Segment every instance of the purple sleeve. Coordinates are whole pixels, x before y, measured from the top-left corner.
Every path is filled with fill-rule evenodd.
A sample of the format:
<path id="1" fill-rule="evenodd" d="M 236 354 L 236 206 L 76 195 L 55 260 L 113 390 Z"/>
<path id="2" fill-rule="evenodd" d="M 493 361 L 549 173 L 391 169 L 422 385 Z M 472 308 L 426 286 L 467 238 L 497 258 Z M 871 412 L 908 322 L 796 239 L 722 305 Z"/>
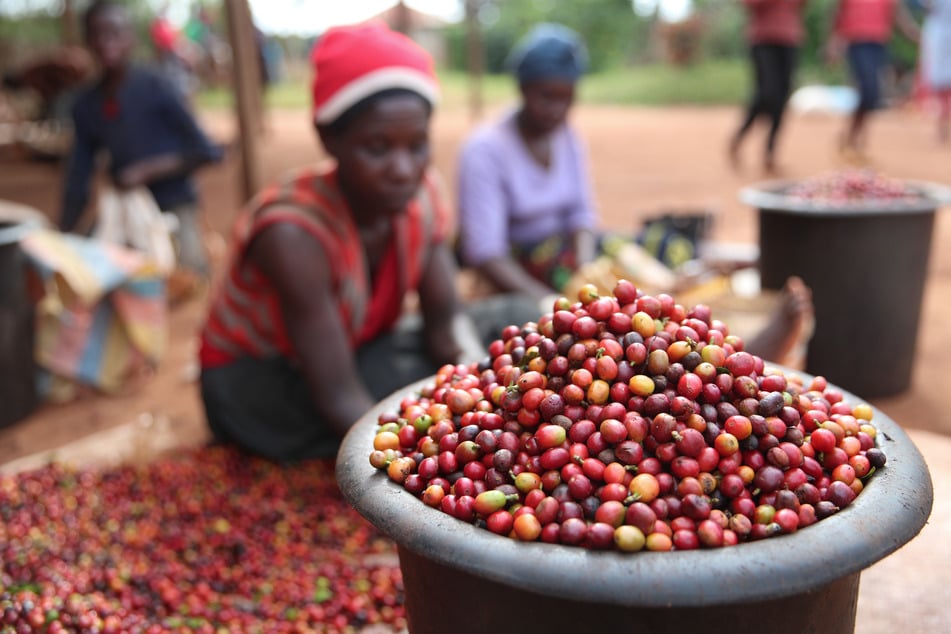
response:
<path id="1" fill-rule="evenodd" d="M 597 224 L 597 216 L 594 205 L 594 199 L 588 165 L 588 156 L 585 148 L 573 130 L 568 129 L 568 133 L 572 159 L 574 164 L 574 171 L 577 175 L 575 180 L 578 191 L 579 204 L 570 211 L 568 225 L 571 230 L 586 229 L 594 229 Z"/>
<path id="2" fill-rule="evenodd" d="M 509 250 L 508 237 L 507 201 L 504 188 L 502 163 L 495 158 L 490 145 L 475 139 L 465 146 L 460 156 L 458 178 L 460 252 L 464 263 L 471 266 L 476 266 L 496 257 L 507 255 Z"/>

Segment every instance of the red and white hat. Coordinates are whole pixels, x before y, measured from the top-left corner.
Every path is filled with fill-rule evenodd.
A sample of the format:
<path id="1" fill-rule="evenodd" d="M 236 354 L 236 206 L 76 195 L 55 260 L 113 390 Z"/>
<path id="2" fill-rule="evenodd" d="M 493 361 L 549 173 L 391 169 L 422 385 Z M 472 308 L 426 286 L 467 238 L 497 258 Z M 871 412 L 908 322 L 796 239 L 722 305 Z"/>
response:
<path id="1" fill-rule="evenodd" d="M 313 49 L 311 57 L 315 72 L 312 88 L 314 121 L 319 124 L 331 123 L 352 106 L 367 97 L 381 91 L 396 88 L 404 88 L 417 93 L 433 105 L 437 102 L 439 90 L 432 59 L 428 52 L 404 34 L 392 30 L 380 20 L 365 23 L 331 28 L 323 34 Z"/>

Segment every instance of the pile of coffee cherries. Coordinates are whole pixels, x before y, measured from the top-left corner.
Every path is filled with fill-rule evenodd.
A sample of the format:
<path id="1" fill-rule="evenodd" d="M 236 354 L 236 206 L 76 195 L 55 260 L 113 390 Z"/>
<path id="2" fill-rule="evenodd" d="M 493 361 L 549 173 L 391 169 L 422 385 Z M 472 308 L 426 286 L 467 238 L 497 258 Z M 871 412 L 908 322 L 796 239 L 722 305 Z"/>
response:
<path id="1" fill-rule="evenodd" d="M 823 174 L 795 183 L 786 190 L 785 194 L 795 200 L 829 206 L 845 206 L 886 201 L 905 202 L 920 201 L 923 197 L 921 193 L 901 180 L 888 177 L 871 169 L 848 169 Z"/>
<path id="2" fill-rule="evenodd" d="M 850 505 L 876 469 L 885 465 L 885 455 L 877 446 L 872 407 L 863 403 L 851 404 L 821 376 L 808 378 L 767 365 L 702 304 L 687 310 L 667 294 L 646 295 L 627 280 L 619 280 L 611 295 L 600 295 L 592 284 L 582 287 L 575 302 L 563 297 L 539 321 L 505 327 L 482 363 L 444 366 L 423 388 L 402 398 L 397 411 L 381 412 L 368 461 L 429 506 L 503 536 L 523 540 L 629 552 L 715 548 L 797 531 Z"/>
<path id="3" fill-rule="evenodd" d="M 282 466 L 220 445 L 186 452 L 144 464 L 110 468 L 74 467 L 58 463 L 14 474 L 0 474 L 0 634 L 75 632 L 80 633 L 122 633 L 311 632 L 355 634 L 369 627 L 397 631 L 406 627 L 402 580 L 394 545 L 354 511 L 339 493 L 331 460 L 317 460 Z"/>

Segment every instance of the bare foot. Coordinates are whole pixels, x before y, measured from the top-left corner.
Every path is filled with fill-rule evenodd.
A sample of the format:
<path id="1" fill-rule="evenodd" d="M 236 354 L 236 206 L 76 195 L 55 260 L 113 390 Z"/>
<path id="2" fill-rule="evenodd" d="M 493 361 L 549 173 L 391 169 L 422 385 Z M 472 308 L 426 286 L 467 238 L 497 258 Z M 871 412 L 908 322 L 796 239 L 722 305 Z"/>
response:
<path id="1" fill-rule="evenodd" d="M 766 326 L 747 343 L 746 350 L 766 360 L 802 370 L 805 353 L 805 346 L 812 334 L 814 319 L 811 289 L 799 277 L 791 276 L 785 283 L 779 303 L 771 316 Z"/>

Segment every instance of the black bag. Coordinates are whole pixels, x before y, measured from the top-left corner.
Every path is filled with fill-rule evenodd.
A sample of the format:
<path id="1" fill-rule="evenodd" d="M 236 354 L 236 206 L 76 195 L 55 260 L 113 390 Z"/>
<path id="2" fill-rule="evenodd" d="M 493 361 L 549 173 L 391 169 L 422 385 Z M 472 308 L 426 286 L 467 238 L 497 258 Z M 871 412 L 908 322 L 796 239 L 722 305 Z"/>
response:
<path id="1" fill-rule="evenodd" d="M 660 261 L 672 269 L 676 269 L 688 261 L 696 259 L 700 242 L 706 238 L 712 224 L 713 216 L 711 212 L 687 213 L 668 212 L 645 220 L 641 230 L 637 236 L 637 243 Z"/>

